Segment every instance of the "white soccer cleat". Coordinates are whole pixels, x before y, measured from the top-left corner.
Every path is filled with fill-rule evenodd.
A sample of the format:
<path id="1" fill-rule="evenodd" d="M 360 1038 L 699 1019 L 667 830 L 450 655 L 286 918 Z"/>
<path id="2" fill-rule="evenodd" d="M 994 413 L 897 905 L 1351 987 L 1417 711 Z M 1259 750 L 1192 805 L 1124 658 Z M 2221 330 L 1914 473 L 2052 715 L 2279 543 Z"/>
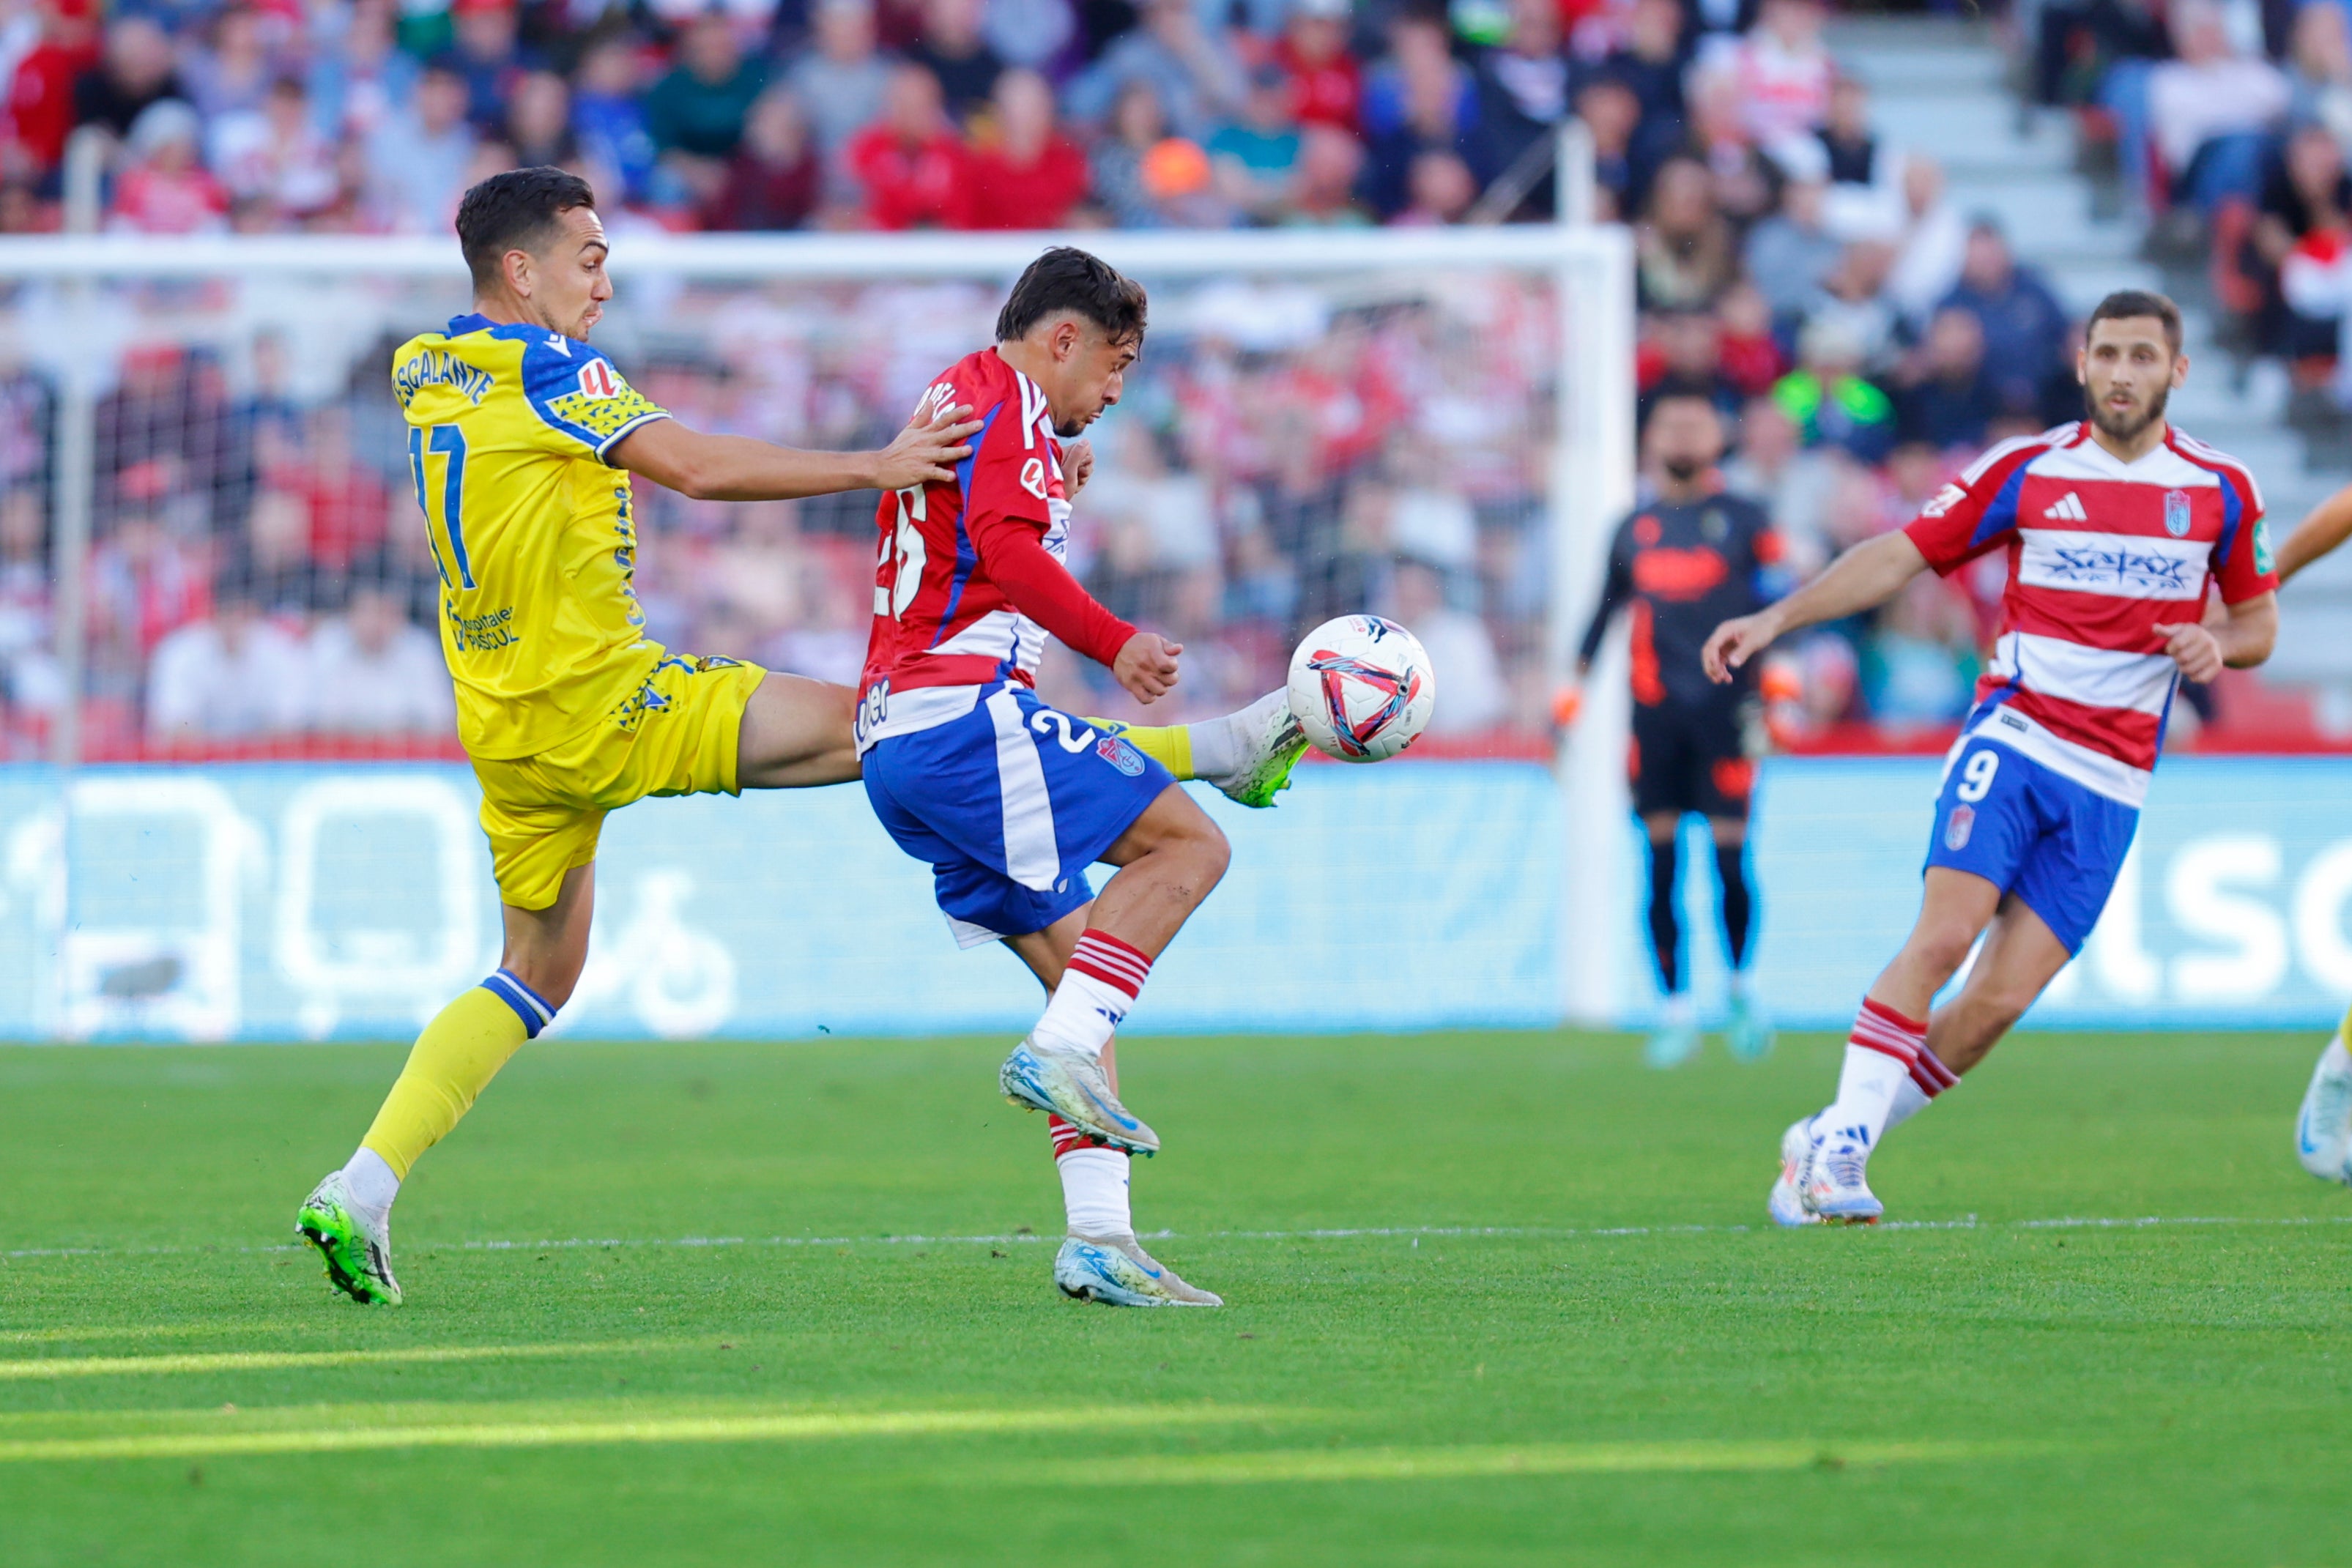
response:
<path id="1" fill-rule="evenodd" d="M 1813 1148 L 1810 1117 L 1794 1123 L 1785 1131 L 1780 1149 L 1781 1171 L 1768 1197 L 1768 1213 L 1778 1226 L 1791 1228 L 1822 1224 L 1824 1219 L 1805 1207 L 1804 1190 Z"/>
<path id="2" fill-rule="evenodd" d="M 1054 1261 L 1055 1284 L 1066 1296 L 1101 1304 L 1139 1307 L 1175 1306 L 1222 1307 L 1222 1297 L 1190 1285 L 1143 1250 L 1133 1236 L 1089 1237 L 1072 1232 L 1064 1241 Z"/>
<path id="3" fill-rule="evenodd" d="M 2332 1047 L 2323 1054 L 2314 1072 L 2302 1104 L 2296 1130 L 2296 1153 L 2301 1165 L 2317 1178 L 2352 1186 L 2352 1067 L 2337 1060 L 2340 1054 Z"/>
<path id="4" fill-rule="evenodd" d="M 1867 1147 L 1859 1138 L 1842 1132 L 1811 1137 L 1807 1170 L 1801 1186 L 1804 1207 L 1826 1223 L 1873 1224 L 1883 1215 L 1883 1205 L 1869 1189 L 1865 1177 Z"/>
<path id="5" fill-rule="evenodd" d="M 1235 802 L 1253 808 L 1272 807 L 1276 794 L 1289 787 L 1292 771 L 1308 746 L 1307 736 L 1293 712 L 1286 691 L 1276 691 L 1230 716 L 1227 721 L 1233 727 L 1243 760 L 1231 774 L 1202 777 Z"/>
<path id="6" fill-rule="evenodd" d="M 1000 1090 L 1014 1104 L 1059 1115 L 1087 1134 L 1114 1147 L 1149 1156 L 1160 1150 L 1160 1140 L 1152 1129 L 1128 1112 L 1112 1090 L 1099 1059 L 1090 1053 L 1043 1045 L 1032 1036 L 1017 1045 L 1000 1069 Z"/>

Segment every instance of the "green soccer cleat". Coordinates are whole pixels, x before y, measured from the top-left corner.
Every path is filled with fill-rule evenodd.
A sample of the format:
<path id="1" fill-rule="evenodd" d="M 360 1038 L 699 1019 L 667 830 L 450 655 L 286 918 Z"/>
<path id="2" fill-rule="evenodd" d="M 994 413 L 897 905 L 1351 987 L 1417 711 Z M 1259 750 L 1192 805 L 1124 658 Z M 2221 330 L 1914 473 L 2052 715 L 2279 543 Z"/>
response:
<path id="1" fill-rule="evenodd" d="M 388 1225 L 371 1225 L 352 1204 L 342 1173 L 339 1169 L 323 1178 L 298 1211 L 297 1233 L 321 1254 L 327 1277 L 334 1287 L 363 1304 L 400 1305 L 404 1296 L 389 1261 Z"/>
<path id="2" fill-rule="evenodd" d="M 1286 692 L 1276 691 L 1227 717 L 1244 759 L 1231 774 L 1206 779 L 1234 802 L 1254 809 L 1271 808 L 1276 795 L 1290 787 L 1292 772 L 1309 745 L 1304 730 L 1291 710 Z"/>

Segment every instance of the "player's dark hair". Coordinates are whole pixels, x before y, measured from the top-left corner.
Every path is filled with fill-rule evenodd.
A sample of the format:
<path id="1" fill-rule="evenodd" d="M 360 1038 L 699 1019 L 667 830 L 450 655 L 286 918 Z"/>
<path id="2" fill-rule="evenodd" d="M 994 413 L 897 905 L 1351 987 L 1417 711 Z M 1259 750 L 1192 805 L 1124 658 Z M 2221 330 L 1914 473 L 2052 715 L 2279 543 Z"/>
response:
<path id="1" fill-rule="evenodd" d="M 1097 327 L 1113 343 L 1140 345 L 1147 328 L 1147 297 L 1143 287 L 1091 254 L 1074 247 L 1059 246 L 1046 250 L 1022 273 L 1000 313 L 994 333 L 999 343 L 1019 340 L 1041 320 L 1067 309 Z"/>
<path id="2" fill-rule="evenodd" d="M 501 280 L 503 256 L 517 248 L 534 252 L 551 238 L 562 214 L 572 209 L 595 207 L 593 190 L 584 179 L 551 165 L 507 171 L 478 183 L 464 193 L 455 222 L 461 247 L 478 289 L 488 289 Z"/>
<path id="3" fill-rule="evenodd" d="M 2182 319 L 2178 307 L 2168 298 L 2152 291 L 2125 288 L 2106 295 L 2093 310 L 2085 323 L 2085 338 L 2100 320 L 2156 318 L 2162 325 L 2170 352 L 2177 357 L 2184 342 Z"/>

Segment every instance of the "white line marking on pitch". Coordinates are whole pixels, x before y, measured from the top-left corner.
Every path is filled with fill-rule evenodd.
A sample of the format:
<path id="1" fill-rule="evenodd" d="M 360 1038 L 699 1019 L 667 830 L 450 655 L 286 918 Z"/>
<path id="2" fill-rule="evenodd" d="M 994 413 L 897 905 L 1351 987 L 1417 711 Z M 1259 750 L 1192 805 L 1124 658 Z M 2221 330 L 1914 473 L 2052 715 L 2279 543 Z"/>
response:
<path id="1" fill-rule="evenodd" d="M 412 1245 L 415 1250 L 545 1250 L 593 1249 L 829 1248 L 865 1246 L 1030 1245 L 1060 1240 L 1059 1236 L 1017 1233 L 988 1235 L 900 1235 L 814 1237 L 688 1237 L 664 1239 L 591 1238 L 526 1239 L 491 1239 Z M 1494 1227 L 1375 1227 L 1274 1230 L 1223 1230 L 1181 1233 L 1165 1229 L 1141 1233 L 1142 1239 L 1197 1241 L 1224 1239 L 1284 1241 L 1364 1239 L 1555 1239 L 1746 1234 L 1764 1228 L 1741 1224 L 1592 1228 Z M 2168 1227 L 2322 1227 L 2352 1225 L 2352 1215 L 2243 1218 L 2206 1216 L 2060 1217 L 1984 1222 L 1973 1215 L 1950 1219 L 1884 1221 L 1873 1228 L 1884 1230 L 2095 1228 L 2133 1229 Z M 28 1259 L 218 1254 L 247 1255 L 299 1251 L 300 1244 L 263 1246 L 211 1246 L 28 1248 L 0 1252 L 0 1258 Z"/>

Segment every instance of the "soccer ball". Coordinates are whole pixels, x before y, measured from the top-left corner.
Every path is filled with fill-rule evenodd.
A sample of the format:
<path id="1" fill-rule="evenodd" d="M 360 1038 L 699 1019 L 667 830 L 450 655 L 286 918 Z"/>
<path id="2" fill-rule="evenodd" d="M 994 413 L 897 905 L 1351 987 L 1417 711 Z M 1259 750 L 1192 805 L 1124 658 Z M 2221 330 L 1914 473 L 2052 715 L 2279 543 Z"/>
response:
<path id="1" fill-rule="evenodd" d="M 1376 615 L 1350 615 L 1333 620 L 1314 630 L 1298 646 L 1290 663 L 1287 687 L 1289 704 L 1310 742 L 1325 754 L 1342 761 L 1362 763 L 1384 760 L 1404 750 L 1423 732 L 1432 717 L 1435 692 L 1434 672 L 1421 643 L 1402 626 Z"/>

